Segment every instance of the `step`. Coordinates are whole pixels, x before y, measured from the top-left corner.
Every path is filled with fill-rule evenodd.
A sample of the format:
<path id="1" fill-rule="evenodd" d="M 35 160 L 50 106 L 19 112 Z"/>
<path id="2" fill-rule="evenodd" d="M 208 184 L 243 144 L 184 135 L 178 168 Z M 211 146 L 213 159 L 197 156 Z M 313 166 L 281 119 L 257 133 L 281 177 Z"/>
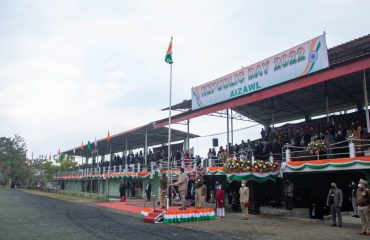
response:
<path id="1" fill-rule="evenodd" d="M 147 216 L 143 218 L 143 222 L 155 224 L 155 217 L 152 217 L 148 215 L 149 216 Z"/>
<path id="2" fill-rule="evenodd" d="M 156 221 L 157 217 L 161 215 L 164 211 L 160 210 L 154 210 L 154 211 L 150 213 L 146 216 L 143 218 L 143 222 L 155 224 L 156 223 L 160 223 Z"/>

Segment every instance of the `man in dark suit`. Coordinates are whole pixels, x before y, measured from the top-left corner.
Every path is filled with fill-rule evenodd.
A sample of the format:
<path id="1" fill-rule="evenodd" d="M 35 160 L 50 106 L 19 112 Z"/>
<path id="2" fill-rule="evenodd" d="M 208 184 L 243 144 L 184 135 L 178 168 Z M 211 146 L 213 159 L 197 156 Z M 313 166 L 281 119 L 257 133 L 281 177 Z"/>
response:
<path id="1" fill-rule="evenodd" d="M 337 188 L 336 183 L 332 182 L 334 183 L 331 183 L 331 187 L 329 190 L 327 197 L 327 201 L 326 205 L 331 208 L 330 209 L 332 216 L 332 225 L 330 226 L 336 226 L 336 216 L 338 216 L 339 223 L 338 227 L 342 227 L 342 220 L 341 209 L 343 201 L 343 194 L 341 189 Z"/>
<path id="2" fill-rule="evenodd" d="M 151 197 L 151 184 L 149 180 L 148 180 L 145 188 L 146 198 L 147 196 L 147 201 L 150 201 Z"/>

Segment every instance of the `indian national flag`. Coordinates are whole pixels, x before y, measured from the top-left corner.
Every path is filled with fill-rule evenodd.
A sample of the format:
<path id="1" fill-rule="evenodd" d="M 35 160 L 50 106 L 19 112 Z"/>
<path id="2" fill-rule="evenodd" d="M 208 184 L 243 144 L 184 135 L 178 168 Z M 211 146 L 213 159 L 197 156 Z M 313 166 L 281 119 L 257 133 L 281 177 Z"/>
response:
<path id="1" fill-rule="evenodd" d="M 110 131 L 108 131 L 107 136 L 107 141 L 109 142 L 111 138 L 110 135 Z"/>
<path id="2" fill-rule="evenodd" d="M 167 50 L 165 58 L 165 62 L 169 63 L 170 64 L 174 63 L 173 62 L 172 57 L 172 43 L 173 39 L 171 36 L 171 40 Z"/>

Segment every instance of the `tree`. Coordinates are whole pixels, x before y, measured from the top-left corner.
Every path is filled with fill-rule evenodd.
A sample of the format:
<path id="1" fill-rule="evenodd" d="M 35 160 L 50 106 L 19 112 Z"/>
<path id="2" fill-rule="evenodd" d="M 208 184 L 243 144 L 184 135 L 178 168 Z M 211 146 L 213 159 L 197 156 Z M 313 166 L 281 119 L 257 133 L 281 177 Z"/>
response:
<path id="1" fill-rule="evenodd" d="M 2 137 L 0 139 L 0 171 L 2 176 L 10 183 L 13 181 L 26 181 L 32 174 L 29 167 L 27 163 L 27 159 L 26 154 L 27 152 L 25 140 L 19 135 L 15 135 L 14 138 Z"/>
<path id="2" fill-rule="evenodd" d="M 76 169 L 77 165 L 77 161 L 76 163 L 74 156 L 70 155 L 62 155 L 57 161 L 60 165 L 58 169 L 56 170 L 63 170 L 61 171 L 67 170 L 71 170 Z"/>
<path id="3" fill-rule="evenodd" d="M 44 171 L 43 173 L 46 179 L 51 180 L 56 172 L 59 171 L 64 171 L 73 170 L 77 168 L 77 163 L 75 160 L 74 156 L 66 155 L 62 154 L 55 162 L 49 161 L 47 161 L 43 162 L 41 167 L 39 168 Z"/>

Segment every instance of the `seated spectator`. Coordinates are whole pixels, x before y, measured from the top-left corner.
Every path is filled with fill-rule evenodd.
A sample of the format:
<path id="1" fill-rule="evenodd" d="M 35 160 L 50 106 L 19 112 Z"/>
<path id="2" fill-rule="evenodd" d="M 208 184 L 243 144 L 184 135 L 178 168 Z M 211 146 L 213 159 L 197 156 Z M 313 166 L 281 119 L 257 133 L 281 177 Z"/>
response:
<path id="1" fill-rule="evenodd" d="M 216 155 L 216 153 L 215 148 L 212 148 L 212 156 L 215 157 Z"/>

